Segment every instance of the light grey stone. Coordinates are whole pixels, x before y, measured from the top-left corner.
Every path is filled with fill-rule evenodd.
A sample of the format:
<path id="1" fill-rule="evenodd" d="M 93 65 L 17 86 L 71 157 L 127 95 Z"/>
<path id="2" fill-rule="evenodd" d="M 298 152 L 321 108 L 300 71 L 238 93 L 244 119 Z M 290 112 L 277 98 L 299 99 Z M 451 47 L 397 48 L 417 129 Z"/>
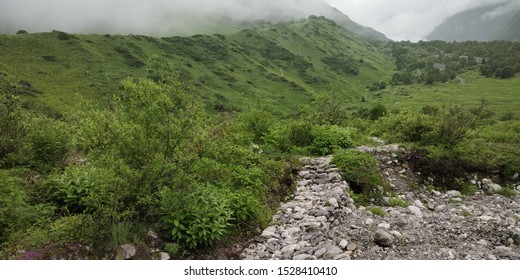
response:
<path id="1" fill-rule="evenodd" d="M 170 260 L 171 258 L 169 254 L 165 252 L 160 252 L 159 255 L 160 260 Z"/>
<path id="2" fill-rule="evenodd" d="M 408 206 L 407 208 L 411 213 L 420 218 L 424 217 L 422 212 L 417 206 L 411 205 L 412 206 Z"/>
<path id="3" fill-rule="evenodd" d="M 390 227 L 390 224 L 386 223 L 380 223 L 379 225 L 378 223 L 378 228 L 381 228 L 386 230 L 390 229 L 391 225 Z"/>
<path id="4" fill-rule="evenodd" d="M 273 237 L 275 235 L 276 231 L 276 226 L 271 226 L 265 229 L 264 230 L 260 236 L 262 238 L 269 239 Z"/>
<path id="5" fill-rule="evenodd" d="M 318 249 L 314 254 L 314 256 L 318 257 L 316 258 L 320 258 L 327 252 L 327 248 L 320 248 L 322 249 Z"/>
<path id="6" fill-rule="evenodd" d="M 339 206 L 338 202 L 336 198 L 330 198 L 327 202 L 326 206 L 330 206 L 335 208 L 339 207 Z"/>
<path id="7" fill-rule="evenodd" d="M 455 190 L 450 190 L 452 191 L 448 191 L 446 194 L 450 197 L 460 197 L 461 195 L 461 193 L 460 192 Z"/>
<path id="8" fill-rule="evenodd" d="M 343 250 L 340 248 L 336 246 L 330 245 L 332 246 L 327 247 L 327 251 L 326 252 L 323 256 L 324 259 L 333 259 L 334 257 L 343 253 Z"/>
<path id="9" fill-rule="evenodd" d="M 344 239 L 339 243 L 338 247 L 339 246 L 343 251 L 348 245 L 348 241 Z"/>
<path id="10" fill-rule="evenodd" d="M 486 179 L 488 178 L 482 180 L 482 189 L 487 193 L 496 193 L 503 189 L 502 188 L 501 186 L 495 183 L 490 179 Z"/>
<path id="11" fill-rule="evenodd" d="M 331 181 L 336 182 L 341 180 L 341 176 L 340 174 L 335 172 L 331 172 L 328 176 Z"/>
<path id="12" fill-rule="evenodd" d="M 130 244 L 125 244 L 120 246 L 121 251 L 123 259 L 127 260 L 131 259 L 136 255 L 137 251 L 136 247 L 134 245 Z"/>
<path id="13" fill-rule="evenodd" d="M 291 244 L 286 246 L 281 249 L 281 252 L 285 254 L 292 254 L 294 251 L 299 250 L 300 250 L 300 246 L 297 244 Z"/>
<path id="14" fill-rule="evenodd" d="M 311 260 L 312 258 L 312 256 L 308 254 L 302 254 L 295 256 L 291 259 L 294 260 Z"/>

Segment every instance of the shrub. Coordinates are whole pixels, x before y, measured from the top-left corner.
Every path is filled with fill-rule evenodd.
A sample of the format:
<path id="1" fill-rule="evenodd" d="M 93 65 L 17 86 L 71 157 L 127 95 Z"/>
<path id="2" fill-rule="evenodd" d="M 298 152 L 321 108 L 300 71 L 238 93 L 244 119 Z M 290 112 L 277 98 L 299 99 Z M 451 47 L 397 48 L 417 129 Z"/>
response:
<path id="1" fill-rule="evenodd" d="M 29 33 L 25 30 L 21 30 L 23 29 L 19 30 L 15 33 L 18 35 L 23 34 L 27 34 Z"/>
<path id="2" fill-rule="evenodd" d="M 64 156 L 70 150 L 70 132 L 67 126 L 64 122 L 46 118 L 36 118 L 31 121 L 30 133 L 28 135 L 32 156 L 33 163 L 39 166 L 44 166 L 51 167 L 60 164 Z"/>
<path id="3" fill-rule="evenodd" d="M 265 137 L 269 132 L 270 127 L 272 122 L 272 117 L 268 112 L 254 109 L 244 115 L 243 119 L 245 130 L 253 135 L 253 141 L 256 143 L 262 143 Z"/>
<path id="4" fill-rule="evenodd" d="M 159 192 L 160 205 L 160 209 L 163 215 L 161 219 L 164 224 L 165 228 L 171 235 L 172 240 L 188 248 L 192 249 L 211 245 L 214 241 L 219 240 L 225 233 L 229 232 L 233 213 L 229 197 L 223 192 L 216 187 L 211 185 L 196 185 L 188 189 L 175 190 L 168 188 L 164 188 Z"/>
<path id="5" fill-rule="evenodd" d="M 375 104 L 369 111 L 369 116 L 371 120 L 376 120 L 382 117 L 387 114 L 387 110 L 385 106 L 381 104 Z"/>
<path id="6" fill-rule="evenodd" d="M 313 140 L 309 148 L 311 154 L 316 155 L 325 155 L 333 153 L 337 149 L 342 149 L 351 147 L 352 143 L 351 136 L 351 130 L 334 125 L 323 125 L 321 126 L 316 126 L 312 132 L 313 136 Z"/>
<path id="7" fill-rule="evenodd" d="M 370 200 L 378 200 L 382 199 L 384 189 L 387 188 L 388 183 L 383 178 L 380 173 L 379 163 L 372 155 L 359 151 L 351 150 L 347 150 L 342 152 L 334 154 L 333 161 L 342 171 L 344 179 L 348 181 L 354 193 L 363 195 L 361 203 L 366 203 Z"/>

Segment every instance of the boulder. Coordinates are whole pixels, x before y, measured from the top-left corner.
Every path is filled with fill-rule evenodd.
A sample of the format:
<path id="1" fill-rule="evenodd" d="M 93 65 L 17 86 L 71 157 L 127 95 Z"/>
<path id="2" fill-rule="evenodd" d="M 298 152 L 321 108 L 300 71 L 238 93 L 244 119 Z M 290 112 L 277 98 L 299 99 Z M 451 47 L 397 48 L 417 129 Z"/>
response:
<path id="1" fill-rule="evenodd" d="M 120 246 L 121 252 L 123 259 L 127 260 L 131 259 L 136 255 L 137 251 L 135 246 L 131 244 L 125 244 Z"/>
<path id="2" fill-rule="evenodd" d="M 481 187 L 483 191 L 489 194 L 496 193 L 503 189 L 502 188 L 501 186 L 495 183 L 490 179 L 486 179 L 488 178 L 482 180 L 482 182 Z"/>
<path id="3" fill-rule="evenodd" d="M 379 245 L 384 247 L 388 247 L 392 246 L 394 242 L 394 238 L 391 234 L 384 230 L 379 229 L 379 230 L 376 231 L 374 237 L 374 242 Z"/>

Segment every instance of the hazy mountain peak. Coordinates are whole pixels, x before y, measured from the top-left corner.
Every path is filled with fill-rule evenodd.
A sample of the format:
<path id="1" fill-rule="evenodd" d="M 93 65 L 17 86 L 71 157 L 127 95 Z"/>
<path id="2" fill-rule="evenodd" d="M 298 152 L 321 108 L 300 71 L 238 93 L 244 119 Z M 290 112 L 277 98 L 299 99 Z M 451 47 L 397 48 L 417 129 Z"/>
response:
<path id="1" fill-rule="evenodd" d="M 485 6 L 461 12 L 454 15 L 446 19 L 443 23 L 436 27 L 432 33 L 426 37 L 429 40 L 466 41 L 515 40 L 514 41 L 520 40 L 520 2 L 516 1 L 509 1 L 504 3 Z"/>

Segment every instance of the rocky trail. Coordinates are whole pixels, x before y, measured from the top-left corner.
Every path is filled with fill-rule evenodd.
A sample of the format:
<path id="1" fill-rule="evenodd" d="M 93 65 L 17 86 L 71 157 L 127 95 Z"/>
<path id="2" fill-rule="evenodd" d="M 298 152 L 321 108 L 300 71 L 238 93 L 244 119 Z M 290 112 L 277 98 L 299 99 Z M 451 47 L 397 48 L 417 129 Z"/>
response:
<path id="1" fill-rule="evenodd" d="M 348 194 L 349 184 L 342 180 L 341 173 L 331 162 L 331 157 L 304 159 L 307 163 L 300 172 L 296 191 L 291 200 L 280 206 L 270 225 L 240 255 L 241 259 L 255 260 L 259 259 L 326 260 L 441 260 L 464 259 L 492 260 L 503 259 L 520 259 L 520 197 L 517 192 L 510 198 L 491 193 L 500 187 L 488 179 L 476 180 L 472 181 L 481 190 L 470 196 L 463 196 L 459 191 L 451 191 L 443 193 L 409 183 L 415 181 L 415 175 L 406 163 L 400 162 L 396 154 L 405 151 L 396 145 L 382 145 L 376 148 L 361 147 L 357 149 L 373 154 L 380 161 L 382 174 L 391 184 L 395 190 L 394 197 L 407 203 L 400 206 L 376 206 L 385 213 L 372 214 L 371 209 L 355 205 L 354 201 Z M 388 196 L 384 201 L 389 202 Z"/>

